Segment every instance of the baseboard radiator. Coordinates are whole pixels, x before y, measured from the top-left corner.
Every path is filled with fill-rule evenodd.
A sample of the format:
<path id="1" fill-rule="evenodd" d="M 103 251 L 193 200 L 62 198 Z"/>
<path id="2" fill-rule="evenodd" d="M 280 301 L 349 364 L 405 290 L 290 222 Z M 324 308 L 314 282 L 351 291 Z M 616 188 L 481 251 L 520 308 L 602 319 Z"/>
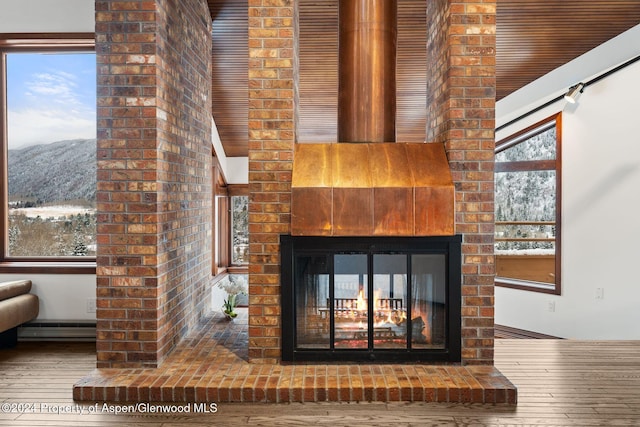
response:
<path id="1" fill-rule="evenodd" d="M 59 321 L 57 322 L 31 322 L 23 325 L 18 328 L 18 341 L 96 341 L 96 323 L 86 322 L 79 322 Z"/>

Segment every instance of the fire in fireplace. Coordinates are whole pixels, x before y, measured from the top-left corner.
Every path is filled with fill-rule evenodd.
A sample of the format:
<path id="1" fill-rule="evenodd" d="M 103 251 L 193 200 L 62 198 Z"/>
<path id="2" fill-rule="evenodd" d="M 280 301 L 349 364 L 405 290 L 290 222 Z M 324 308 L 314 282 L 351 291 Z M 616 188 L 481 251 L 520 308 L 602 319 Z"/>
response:
<path id="1" fill-rule="evenodd" d="M 460 361 L 460 236 L 415 237 L 316 237 L 281 235 L 282 271 L 283 361 Z"/>

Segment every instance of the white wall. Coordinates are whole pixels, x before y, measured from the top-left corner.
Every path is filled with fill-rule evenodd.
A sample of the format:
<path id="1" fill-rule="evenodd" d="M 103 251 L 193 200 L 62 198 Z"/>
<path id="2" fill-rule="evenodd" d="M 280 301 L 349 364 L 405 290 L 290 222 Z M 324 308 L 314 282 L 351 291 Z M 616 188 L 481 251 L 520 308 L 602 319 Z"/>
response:
<path id="1" fill-rule="evenodd" d="M 77 32 L 93 32 L 95 27 L 94 8 L 94 0 L 0 0 L 0 33 Z M 87 313 L 87 299 L 95 299 L 96 291 L 96 275 L 64 275 L 0 274 L 0 281 L 13 280 L 27 278 L 32 280 L 33 284 L 32 292 L 40 297 L 40 313 L 37 321 L 91 321 L 96 319 L 95 313 Z"/>
<path id="2" fill-rule="evenodd" d="M 222 170 L 223 175 L 227 184 L 248 184 L 248 157 L 227 157 L 220 139 L 215 122 L 212 117 L 212 143 L 214 152 L 215 152 Z"/>
<path id="3" fill-rule="evenodd" d="M 24 274 L 0 274 L 0 281 L 6 281 L 28 279 L 32 281 L 32 293 L 38 295 L 40 302 L 40 312 L 36 321 L 41 322 L 53 321 L 58 322 L 74 322 L 81 321 L 88 322 L 97 320 L 95 312 L 90 313 L 87 309 L 87 300 L 96 300 L 96 275 Z"/>
<path id="4" fill-rule="evenodd" d="M 498 140 L 541 119 L 563 110 L 562 135 L 562 187 L 562 295 L 556 296 L 496 287 L 496 323 L 567 338 L 590 339 L 640 339 L 640 275 L 637 268 L 640 236 L 640 223 L 637 209 L 640 205 L 640 116 L 638 112 L 640 61 L 586 88 L 576 104 L 572 106 L 561 101 L 497 133 Z M 523 91 L 529 94 L 549 94 L 546 100 L 558 95 L 558 81 L 565 83 L 560 93 L 579 81 L 586 81 L 613 66 L 639 54 L 640 25 L 621 36 L 533 83 Z M 521 92 L 503 100 L 497 121 L 498 126 L 513 119 L 513 111 L 524 111 L 543 103 L 537 100 L 526 106 Z M 596 288 L 603 288 L 603 299 L 596 299 Z M 555 312 L 549 312 L 549 302 L 555 302 Z M 631 38 L 637 42 L 628 43 Z"/>
<path id="5" fill-rule="evenodd" d="M 95 0 L 0 0 L 0 33 L 67 32 L 94 32 L 95 24 L 94 12 Z"/>

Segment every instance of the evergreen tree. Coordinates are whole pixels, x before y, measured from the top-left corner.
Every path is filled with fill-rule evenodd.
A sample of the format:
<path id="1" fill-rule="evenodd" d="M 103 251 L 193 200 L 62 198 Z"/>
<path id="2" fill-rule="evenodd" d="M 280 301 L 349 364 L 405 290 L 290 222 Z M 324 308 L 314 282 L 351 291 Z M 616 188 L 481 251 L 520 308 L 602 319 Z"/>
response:
<path id="1" fill-rule="evenodd" d="M 9 239 L 9 254 L 13 254 L 18 244 L 18 241 L 21 233 L 19 227 L 17 226 L 11 226 L 9 229 L 8 235 Z"/>
<path id="2" fill-rule="evenodd" d="M 75 228 L 74 235 L 73 249 L 72 256 L 87 256 L 88 252 L 88 248 L 84 242 L 84 237 L 81 231 L 79 226 Z"/>

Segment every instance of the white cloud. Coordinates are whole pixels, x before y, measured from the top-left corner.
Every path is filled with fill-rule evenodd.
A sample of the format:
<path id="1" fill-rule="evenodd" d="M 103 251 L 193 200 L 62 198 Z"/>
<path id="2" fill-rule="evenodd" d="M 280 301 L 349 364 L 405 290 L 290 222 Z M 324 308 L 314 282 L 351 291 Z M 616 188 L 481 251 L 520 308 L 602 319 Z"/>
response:
<path id="1" fill-rule="evenodd" d="M 96 137 L 96 105 L 85 105 L 80 95 L 81 88 L 78 77 L 71 73 L 61 70 L 53 70 L 48 72 L 34 73 L 24 82 L 22 99 L 13 106 L 9 104 L 8 119 L 8 130 L 9 148 L 18 148 L 29 145 L 42 144 L 71 139 Z"/>
<path id="2" fill-rule="evenodd" d="M 76 91 L 78 86 L 76 82 L 76 76 L 72 74 L 62 71 L 56 71 L 53 73 L 38 73 L 33 75 L 33 79 L 24 83 L 28 89 L 27 96 L 35 96 L 40 99 L 48 97 L 50 102 L 76 105 L 80 103 Z"/>
<path id="3" fill-rule="evenodd" d="M 8 111 L 9 148 L 20 148 L 28 145 L 49 143 L 64 140 L 82 138 L 90 139 L 96 137 L 96 123 L 95 112 L 88 109 L 73 109 L 49 108 L 45 107 L 24 109 L 19 111 Z"/>

